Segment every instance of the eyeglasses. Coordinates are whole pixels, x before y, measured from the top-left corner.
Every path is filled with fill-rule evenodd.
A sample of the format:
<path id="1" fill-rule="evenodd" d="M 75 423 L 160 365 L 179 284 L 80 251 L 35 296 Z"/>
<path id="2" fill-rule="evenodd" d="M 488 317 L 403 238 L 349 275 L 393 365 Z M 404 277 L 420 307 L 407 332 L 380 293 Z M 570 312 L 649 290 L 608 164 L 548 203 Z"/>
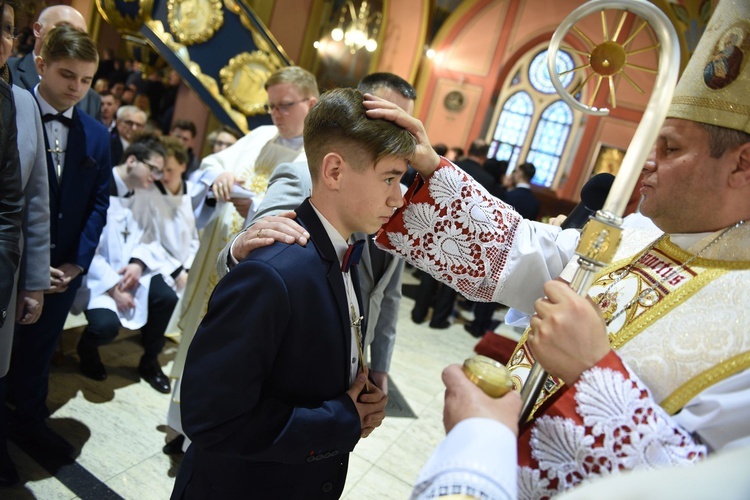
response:
<path id="1" fill-rule="evenodd" d="M 135 122 L 129 119 L 125 119 L 121 121 L 126 125 L 131 128 L 138 129 L 144 128 L 146 124 Z"/>
<path id="2" fill-rule="evenodd" d="M 143 160 L 138 160 L 142 163 L 148 167 L 150 171 L 152 176 L 155 180 L 159 180 L 163 178 L 163 169 Z"/>
<path id="3" fill-rule="evenodd" d="M 233 145 L 234 143 L 227 142 L 223 141 L 216 140 L 213 144 L 214 147 L 227 148 Z"/>
<path id="4" fill-rule="evenodd" d="M 15 26 L 7 24 L 3 24 L 1 28 L 2 28 L 2 36 L 9 40 L 15 40 L 19 35 L 19 30 Z"/>
<path id="5" fill-rule="evenodd" d="M 277 110 L 282 114 L 286 115 L 291 112 L 291 108 L 297 104 L 310 100 L 310 97 L 292 102 L 276 104 L 266 104 L 264 107 L 266 112 L 270 114 L 275 110 Z"/>

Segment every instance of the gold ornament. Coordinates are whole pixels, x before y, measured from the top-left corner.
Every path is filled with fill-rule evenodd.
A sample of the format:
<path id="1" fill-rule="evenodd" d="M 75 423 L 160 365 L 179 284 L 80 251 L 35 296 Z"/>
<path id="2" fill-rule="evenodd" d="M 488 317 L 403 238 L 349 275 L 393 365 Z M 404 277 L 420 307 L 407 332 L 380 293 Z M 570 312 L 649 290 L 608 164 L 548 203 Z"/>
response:
<path id="1" fill-rule="evenodd" d="M 244 52 L 233 58 L 229 62 L 219 73 L 222 84 L 223 93 L 232 105 L 248 116 L 256 115 L 265 113 L 264 106 L 267 100 L 267 95 L 264 85 L 271 74 L 279 68 L 267 53 L 259 51 L 250 52 Z"/>
<path id="2" fill-rule="evenodd" d="M 186 45 L 191 45 L 204 42 L 212 38 L 216 31 L 220 29 L 223 23 L 223 12 L 221 0 L 168 0 L 167 6 L 168 12 L 168 23 L 173 36 L 180 42 Z"/>

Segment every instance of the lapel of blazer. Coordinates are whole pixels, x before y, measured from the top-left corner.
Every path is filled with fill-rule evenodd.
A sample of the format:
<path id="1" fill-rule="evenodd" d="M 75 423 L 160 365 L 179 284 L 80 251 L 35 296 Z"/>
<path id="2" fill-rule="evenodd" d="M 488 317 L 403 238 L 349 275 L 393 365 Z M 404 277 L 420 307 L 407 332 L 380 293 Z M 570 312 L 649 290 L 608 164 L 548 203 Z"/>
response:
<path id="1" fill-rule="evenodd" d="M 347 353 L 351 351 L 351 322 L 346 294 L 343 281 L 343 276 L 339 265 L 339 261 L 334 248 L 323 225 L 311 205 L 308 198 L 295 210 L 299 218 L 310 234 L 310 240 L 315 246 L 322 260 L 326 261 L 329 267 L 327 274 L 329 285 L 334 295 L 341 322 L 341 330 L 343 334 Z M 348 357 L 343 360 L 343 365 L 346 371 L 346 380 L 349 377 Z M 355 289 L 358 293 L 358 284 L 355 279 Z"/>
<path id="2" fill-rule="evenodd" d="M 34 61 L 33 53 L 25 55 L 19 62 L 18 67 L 18 74 L 19 78 L 23 83 L 26 89 L 32 91 L 39 82 L 39 78 Z"/>
<path id="3" fill-rule="evenodd" d="M 46 162 L 48 175 L 49 193 L 50 191 L 51 210 L 55 209 L 52 205 L 56 206 L 56 201 L 59 200 L 59 195 L 60 187 L 57 179 L 56 168 L 55 170 L 53 159 L 50 150 L 49 140 L 47 134 L 46 126 L 43 123 L 42 129 L 44 137 L 44 143 L 46 155 Z M 39 108 L 39 104 L 35 96 L 33 101 L 37 104 L 37 108 L 41 118 L 41 108 Z"/>
<path id="4" fill-rule="evenodd" d="M 75 184 L 86 155 L 86 139 L 84 127 L 78 110 L 74 106 L 72 118 L 73 122 L 69 130 L 65 156 L 65 161 L 60 189 L 71 189 Z"/>
<path id="5" fill-rule="evenodd" d="M 372 260 L 370 256 L 370 252 L 368 236 L 363 233 L 358 232 L 353 235 L 355 240 L 365 239 L 365 243 L 361 260 L 357 268 L 359 278 L 365 275 L 374 286 L 374 271 L 372 268 Z"/>

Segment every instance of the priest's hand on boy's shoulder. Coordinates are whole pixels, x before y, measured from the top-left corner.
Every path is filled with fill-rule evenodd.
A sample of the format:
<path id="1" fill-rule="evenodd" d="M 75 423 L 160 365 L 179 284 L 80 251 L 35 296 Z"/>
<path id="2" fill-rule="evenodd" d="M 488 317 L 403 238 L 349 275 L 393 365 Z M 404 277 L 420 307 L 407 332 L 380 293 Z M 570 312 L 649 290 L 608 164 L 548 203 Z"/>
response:
<path id="1" fill-rule="evenodd" d="M 267 216 L 258 220 L 237 236 L 231 247 L 231 254 L 238 262 L 242 260 L 255 249 L 272 244 L 277 241 L 289 244 L 297 243 L 305 247 L 310 236 L 308 232 L 294 220 L 297 214 L 293 211 L 287 211 L 275 216 Z"/>

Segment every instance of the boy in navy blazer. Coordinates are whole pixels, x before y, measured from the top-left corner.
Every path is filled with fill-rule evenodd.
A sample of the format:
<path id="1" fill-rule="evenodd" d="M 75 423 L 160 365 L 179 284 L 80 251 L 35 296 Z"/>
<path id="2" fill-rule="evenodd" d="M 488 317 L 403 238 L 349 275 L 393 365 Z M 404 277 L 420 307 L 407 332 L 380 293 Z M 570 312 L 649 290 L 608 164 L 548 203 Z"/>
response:
<path id="1" fill-rule="evenodd" d="M 34 325 L 17 325 L 8 385 L 9 399 L 15 403 L 11 436 L 28 449 L 32 448 L 45 453 L 72 454 L 72 446 L 46 426 L 45 419 L 49 414 L 46 404 L 50 361 L 77 290 L 92 260 L 106 218 L 110 172 L 109 136 L 104 125 L 74 107 L 89 89 L 98 64 L 98 54 L 95 43 L 87 34 L 65 24 L 49 31 L 45 37 L 41 55 L 35 61 L 41 80 L 33 91 L 43 118 L 44 126 L 49 187 L 50 227 L 50 284 L 41 316 Z"/>
<path id="2" fill-rule="evenodd" d="M 388 121 L 368 119 L 361 92 L 353 89 L 337 89 L 324 94 L 305 119 L 304 142 L 313 184 L 313 195 L 296 210 L 298 222 L 311 234 L 307 246 L 278 243 L 254 251 L 218 284 L 188 354 L 181 390 L 183 427 L 192 442 L 183 461 L 172 498 L 339 498 L 345 483 L 349 453 L 361 437 L 366 437 L 382 422 L 387 396 L 367 378 L 361 356 L 363 327 L 356 270 L 345 258 L 353 232 L 375 233 L 403 203 L 399 182 L 417 145 L 413 135 Z"/>

